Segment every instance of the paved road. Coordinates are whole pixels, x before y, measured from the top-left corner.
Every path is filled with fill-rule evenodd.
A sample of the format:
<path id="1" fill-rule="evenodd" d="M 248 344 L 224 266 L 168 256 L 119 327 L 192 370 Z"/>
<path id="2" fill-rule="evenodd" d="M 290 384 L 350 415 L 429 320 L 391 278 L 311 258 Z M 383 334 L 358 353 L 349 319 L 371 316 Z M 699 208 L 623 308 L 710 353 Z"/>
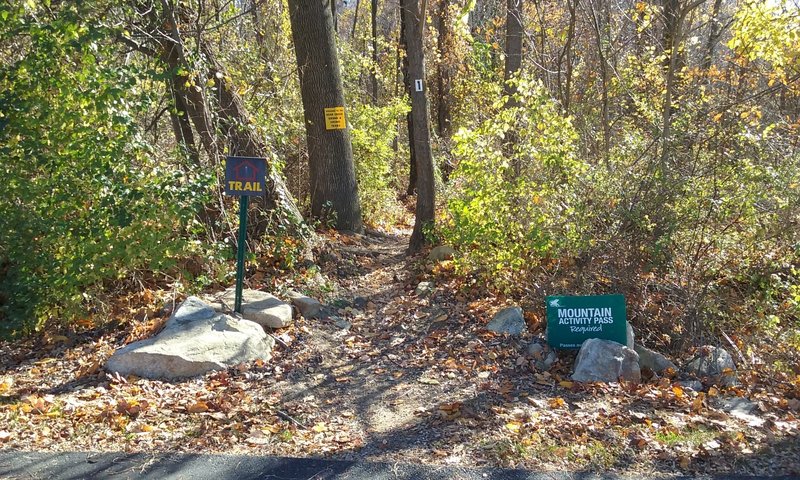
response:
<path id="1" fill-rule="evenodd" d="M 277 480 L 323 480 L 327 479 L 366 480 L 410 479 L 419 480 L 582 480 L 601 479 L 616 480 L 638 478 L 584 473 L 538 473 L 519 470 L 475 469 L 406 464 L 393 464 L 324 460 L 324 459 L 169 453 L 157 454 L 95 453 L 91 452 L 54 453 L 0 451 L 0 479 L 42 479 L 65 480 L 94 478 L 127 479 L 188 479 L 241 480 L 254 479 Z M 752 479 L 758 477 L 691 477 L 714 479 Z M 792 477 L 770 477 L 785 479 Z"/>

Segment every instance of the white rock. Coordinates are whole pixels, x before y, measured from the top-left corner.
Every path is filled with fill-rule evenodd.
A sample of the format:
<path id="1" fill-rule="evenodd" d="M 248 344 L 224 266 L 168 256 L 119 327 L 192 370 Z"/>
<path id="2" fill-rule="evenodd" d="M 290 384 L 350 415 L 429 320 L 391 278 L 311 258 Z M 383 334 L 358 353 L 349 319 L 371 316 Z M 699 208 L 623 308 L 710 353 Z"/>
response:
<path id="1" fill-rule="evenodd" d="M 292 318 L 292 306 L 266 292 L 250 289 L 244 289 L 242 293 L 242 317 L 264 327 L 277 328 L 282 328 L 291 324 Z M 230 288 L 207 299 L 213 308 L 219 312 L 230 312 L 235 307 L 235 288 Z"/>
<path id="2" fill-rule="evenodd" d="M 132 343 L 118 350 L 106 363 L 106 370 L 124 375 L 135 375 L 146 378 L 174 379 L 199 375 L 212 370 L 217 370 L 258 359 L 265 361 L 270 359 L 274 341 L 257 323 L 214 312 L 212 308 L 195 297 L 189 297 L 174 313 L 166 323 L 165 328 L 156 337 Z"/>
<path id="3" fill-rule="evenodd" d="M 433 291 L 434 286 L 433 282 L 425 281 L 421 281 L 417 286 L 414 293 L 418 296 L 425 296 L 429 294 Z"/>
<path id="4" fill-rule="evenodd" d="M 707 345 L 699 348 L 696 356 L 684 369 L 689 373 L 695 375 L 705 382 L 718 383 L 728 386 L 732 385 L 736 383 L 736 366 L 731 356 L 725 349 Z"/>
<path id="5" fill-rule="evenodd" d="M 613 341 L 592 338 L 584 341 L 578 354 L 575 365 L 575 371 L 571 379 L 581 382 L 616 382 L 621 378 L 627 381 L 641 382 L 641 374 L 638 361 L 638 354 L 632 349 Z"/>
<path id="6" fill-rule="evenodd" d="M 294 291 L 287 292 L 291 302 L 298 310 L 302 316 L 308 319 L 317 318 L 320 314 L 322 309 L 322 305 L 319 301 L 315 299 Z"/>
<path id="7" fill-rule="evenodd" d="M 639 356 L 639 362 L 640 368 L 647 368 L 658 374 L 669 368 L 677 372 L 677 366 L 663 355 L 645 347 L 637 344 L 634 349 Z"/>
<path id="8" fill-rule="evenodd" d="M 510 307 L 500 310 L 493 318 L 491 322 L 487 325 L 487 329 L 496 333 L 506 333 L 512 335 L 519 335 L 526 329 L 526 325 L 523 314 L 522 309 L 516 306 L 514 307 Z"/>

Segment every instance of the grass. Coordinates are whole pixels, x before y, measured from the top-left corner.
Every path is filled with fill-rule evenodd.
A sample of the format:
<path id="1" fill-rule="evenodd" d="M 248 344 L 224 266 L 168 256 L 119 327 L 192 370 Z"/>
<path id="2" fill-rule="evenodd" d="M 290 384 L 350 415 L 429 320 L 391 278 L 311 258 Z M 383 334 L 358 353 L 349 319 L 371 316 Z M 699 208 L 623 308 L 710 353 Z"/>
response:
<path id="1" fill-rule="evenodd" d="M 655 435 L 655 439 L 669 447 L 673 447 L 679 445 L 684 445 L 694 447 L 701 445 L 715 438 L 715 433 L 705 428 L 690 428 L 683 431 L 665 431 L 659 432 Z"/>

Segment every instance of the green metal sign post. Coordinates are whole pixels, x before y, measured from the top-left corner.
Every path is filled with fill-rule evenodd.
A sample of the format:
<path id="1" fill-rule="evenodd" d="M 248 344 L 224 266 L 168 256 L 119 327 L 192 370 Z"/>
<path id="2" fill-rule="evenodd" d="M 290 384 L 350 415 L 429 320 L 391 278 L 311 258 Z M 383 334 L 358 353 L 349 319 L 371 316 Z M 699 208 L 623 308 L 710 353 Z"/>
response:
<path id="1" fill-rule="evenodd" d="M 244 271 L 244 265 L 246 245 L 247 210 L 248 210 L 249 196 L 241 196 L 239 204 L 239 226 L 237 250 L 237 262 L 234 312 L 242 314 L 242 298 Z"/>
<path id="2" fill-rule="evenodd" d="M 239 226 L 237 248 L 237 261 L 234 312 L 242 314 L 242 298 L 246 244 L 247 216 L 249 197 L 263 195 L 266 189 L 266 162 L 265 158 L 245 157 L 226 157 L 224 190 L 226 194 L 240 197 L 239 208 Z"/>

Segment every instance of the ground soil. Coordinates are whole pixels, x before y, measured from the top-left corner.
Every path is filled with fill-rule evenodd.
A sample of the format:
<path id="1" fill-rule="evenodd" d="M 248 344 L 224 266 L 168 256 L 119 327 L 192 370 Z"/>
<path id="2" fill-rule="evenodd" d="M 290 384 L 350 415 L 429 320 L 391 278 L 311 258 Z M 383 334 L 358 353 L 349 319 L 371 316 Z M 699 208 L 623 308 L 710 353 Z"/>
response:
<path id="1" fill-rule="evenodd" d="M 318 256 L 321 265 L 284 283 L 250 285 L 279 292 L 290 287 L 320 296 L 328 305 L 323 319 L 298 318 L 292 327 L 272 332 L 278 342 L 272 362 L 257 362 L 177 383 L 113 376 L 102 370 L 103 361 L 119 346 L 157 331 L 169 312 L 151 307 L 162 302 L 164 294 L 143 291 L 129 301 L 128 310 L 116 323 L 75 333 L 43 335 L 40 339 L 0 344 L 0 449 L 161 451 L 165 450 L 309 456 L 380 461 L 563 470 L 670 474 L 675 473 L 800 474 L 797 401 L 800 379 L 754 380 L 758 372 L 741 371 L 739 387 L 724 388 L 707 385 L 702 393 L 682 388 L 669 378 L 653 378 L 642 384 L 579 384 L 569 380 L 574 354 L 562 353 L 550 369 L 540 368 L 524 347 L 541 333 L 541 319 L 527 314 L 528 331 L 520 337 L 496 335 L 484 329 L 494 313 L 512 302 L 467 285 L 450 273 L 452 267 L 405 255 L 408 231 L 391 234 L 330 235 Z M 749 418 L 733 415 L 720 406 L 724 398 L 745 397 L 757 407 Z M 418 286 L 432 281 L 430 291 Z"/>

